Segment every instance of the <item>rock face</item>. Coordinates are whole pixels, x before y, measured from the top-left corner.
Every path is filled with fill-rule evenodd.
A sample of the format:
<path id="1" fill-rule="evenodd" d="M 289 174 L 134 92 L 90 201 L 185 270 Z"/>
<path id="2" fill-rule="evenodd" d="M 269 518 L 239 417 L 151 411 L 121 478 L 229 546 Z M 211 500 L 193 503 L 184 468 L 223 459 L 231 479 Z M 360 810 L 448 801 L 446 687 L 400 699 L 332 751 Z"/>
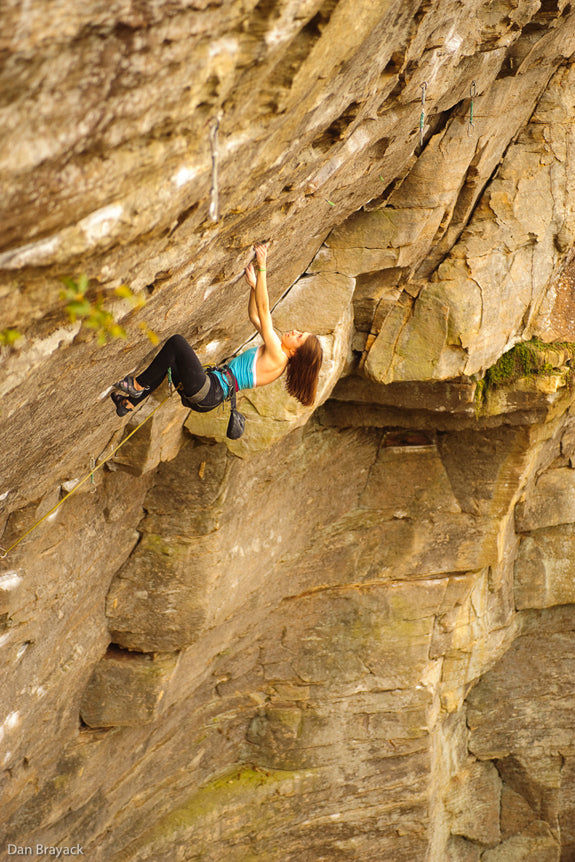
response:
<path id="1" fill-rule="evenodd" d="M 3 674 L 0 726 L 0 853 L 31 847 L 82 847 L 86 857 L 104 862 L 249 862 L 403 862 L 512 862 L 529 859 L 569 862 L 575 852 L 575 751 L 572 725 L 575 600 L 574 274 L 575 12 L 565 0 L 355 2 L 351 0 L 167 0 L 80 4 L 16 0 L 3 10 L 0 40 L 0 226 L 0 342 L 3 446 L 0 455 L 0 652 Z M 241 277 L 254 240 L 270 243 L 268 278 L 277 326 L 317 332 L 325 355 L 315 408 L 300 408 L 279 383 L 241 396 L 248 429 L 239 442 L 226 439 L 227 412 L 193 415 L 161 388 L 124 425 L 107 399 L 110 384 L 152 357 L 155 340 L 184 333 L 207 363 L 220 361 L 248 343 L 247 288 Z"/>

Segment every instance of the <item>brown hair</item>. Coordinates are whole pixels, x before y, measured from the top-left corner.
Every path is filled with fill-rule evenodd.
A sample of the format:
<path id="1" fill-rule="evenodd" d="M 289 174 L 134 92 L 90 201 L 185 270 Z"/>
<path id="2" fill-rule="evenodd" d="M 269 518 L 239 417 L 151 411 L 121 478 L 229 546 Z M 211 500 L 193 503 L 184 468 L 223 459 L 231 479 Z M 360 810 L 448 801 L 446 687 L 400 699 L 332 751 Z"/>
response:
<path id="1" fill-rule="evenodd" d="M 323 358 L 323 351 L 318 338 L 311 333 L 288 361 L 286 376 L 286 388 L 288 392 L 305 406 L 312 406 L 315 399 L 319 375 Z"/>

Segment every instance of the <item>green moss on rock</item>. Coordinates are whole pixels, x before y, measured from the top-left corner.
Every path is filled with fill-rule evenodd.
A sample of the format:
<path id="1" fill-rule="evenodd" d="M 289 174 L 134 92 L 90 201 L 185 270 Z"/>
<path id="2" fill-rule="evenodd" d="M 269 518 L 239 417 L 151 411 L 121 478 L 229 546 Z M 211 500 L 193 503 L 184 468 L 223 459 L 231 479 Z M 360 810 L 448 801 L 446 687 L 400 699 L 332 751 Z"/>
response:
<path id="1" fill-rule="evenodd" d="M 495 364 L 486 371 L 484 378 L 478 381 L 475 396 L 477 408 L 481 408 L 489 391 L 494 389 L 512 387 L 517 381 L 532 378 L 539 378 L 565 372 L 570 369 L 570 363 L 575 356 L 575 343 L 564 342 L 547 344 L 536 338 L 518 344 L 502 355 Z"/>
<path id="2" fill-rule="evenodd" d="M 240 765 L 230 772 L 213 780 L 199 789 L 185 803 L 168 814 L 139 839 L 137 846 L 131 845 L 125 858 L 133 858 L 133 853 L 140 848 L 145 848 L 143 859 L 152 859 L 155 852 L 162 853 L 164 849 L 175 846 L 176 842 L 187 841 L 187 834 L 192 835 L 198 851 L 202 852 L 202 837 L 212 836 L 214 824 L 226 816 L 226 811 L 233 811 L 234 819 L 242 822 L 241 810 L 245 811 L 245 817 L 249 819 L 251 830 L 258 831 L 258 821 L 270 816 L 266 806 L 261 804 L 265 799 L 277 793 L 279 786 L 303 779 L 314 779 L 315 773 L 310 770 L 296 772 L 292 771 L 260 769 L 249 765 Z M 244 858 L 246 862 L 260 858 L 257 854 L 251 855 L 248 850 Z"/>

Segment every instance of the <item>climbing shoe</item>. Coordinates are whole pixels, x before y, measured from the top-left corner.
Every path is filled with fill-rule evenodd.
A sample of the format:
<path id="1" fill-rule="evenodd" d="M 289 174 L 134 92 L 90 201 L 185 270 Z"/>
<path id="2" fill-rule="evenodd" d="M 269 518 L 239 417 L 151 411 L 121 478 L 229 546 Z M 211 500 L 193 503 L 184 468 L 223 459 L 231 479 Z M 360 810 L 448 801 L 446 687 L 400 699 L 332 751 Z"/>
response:
<path id="1" fill-rule="evenodd" d="M 122 417 L 133 411 L 133 407 L 128 407 L 126 406 L 129 402 L 127 398 L 119 392 L 112 392 L 110 396 L 114 403 L 116 408 L 116 412 L 118 416 Z"/>
<path id="2" fill-rule="evenodd" d="M 113 388 L 133 398 L 140 399 L 149 391 L 149 387 L 145 387 L 141 390 L 136 389 L 134 383 L 134 378 L 131 376 L 126 376 L 125 378 L 117 383 L 113 384 Z"/>

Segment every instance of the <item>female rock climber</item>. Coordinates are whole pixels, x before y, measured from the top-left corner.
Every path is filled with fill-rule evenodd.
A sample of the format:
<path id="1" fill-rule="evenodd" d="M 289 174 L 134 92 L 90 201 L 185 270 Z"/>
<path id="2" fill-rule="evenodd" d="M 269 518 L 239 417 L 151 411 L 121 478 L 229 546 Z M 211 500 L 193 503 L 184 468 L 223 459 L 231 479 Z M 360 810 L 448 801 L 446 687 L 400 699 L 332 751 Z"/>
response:
<path id="1" fill-rule="evenodd" d="M 207 412 L 221 404 L 230 394 L 230 384 L 237 390 L 269 385 L 286 371 L 286 390 L 306 407 L 314 403 L 323 353 L 318 338 L 312 334 L 295 330 L 282 334 L 281 339 L 274 329 L 270 311 L 266 277 L 267 246 L 260 242 L 254 246 L 257 276 L 252 262 L 245 268 L 245 277 L 251 289 L 248 310 L 249 318 L 263 339 L 263 345 L 249 349 L 233 358 L 227 365 L 233 376 L 229 377 L 225 367 L 210 369 L 206 372 L 192 347 L 180 334 L 169 338 L 148 367 L 136 377 L 128 376 L 114 385 L 114 390 L 111 394 L 118 416 L 124 416 L 137 404 L 159 386 L 170 368 L 174 385 L 178 388 L 184 405 L 199 412 Z"/>

